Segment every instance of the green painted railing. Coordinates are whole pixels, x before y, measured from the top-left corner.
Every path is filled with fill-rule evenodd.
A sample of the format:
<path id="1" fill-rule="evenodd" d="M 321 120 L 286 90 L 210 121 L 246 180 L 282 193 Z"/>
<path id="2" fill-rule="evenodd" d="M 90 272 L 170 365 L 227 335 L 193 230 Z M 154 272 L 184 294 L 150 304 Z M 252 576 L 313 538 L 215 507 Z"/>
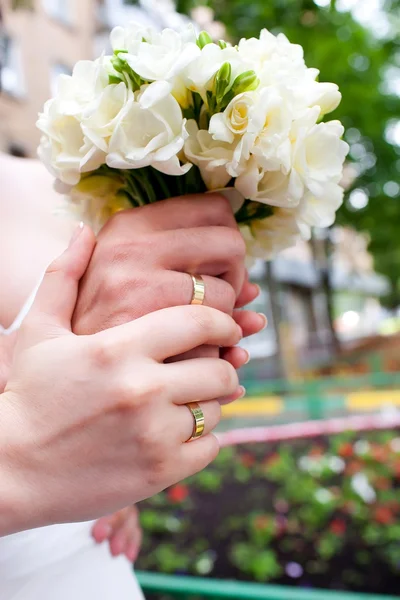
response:
<path id="1" fill-rule="evenodd" d="M 252 380 L 244 380 L 243 383 L 247 390 L 249 395 L 282 394 L 297 394 L 301 395 L 318 394 L 332 390 L 347 390 L 371 388 L 394 387 L 400 385 L 400 372 L 391 373 L 385 372 L 375 372 L 352 377 L 325 377 L 314 379 L 307 381 L 290 381 L 281 379 L 260 381 Z"/>
<path id="2" fill-rule="evenodd" d="M 196 598 L 216 600 L 222 599 L 237 600 L 399 600 L 399 597 L 356 593 L 336 592 L 324 590 L 301 589 L 291 587 L 257 584 L 207 578 L 165 575 L 153 573 L 137 572 L 139 581 L 145 593 L 166 594 L 175 598 L 183 599 Z"/>

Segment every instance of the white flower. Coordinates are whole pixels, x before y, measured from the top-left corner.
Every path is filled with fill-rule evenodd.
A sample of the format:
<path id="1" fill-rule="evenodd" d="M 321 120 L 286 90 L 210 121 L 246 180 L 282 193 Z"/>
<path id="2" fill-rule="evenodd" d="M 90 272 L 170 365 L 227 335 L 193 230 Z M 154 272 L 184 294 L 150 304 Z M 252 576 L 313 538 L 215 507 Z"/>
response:
<path id="1" fill-rule="evenodd" d="M 367 440 L 361 439 L 355 442 L 354 446 L 354 450 L 357 455 L 362 456 L 369 453 L 371 447 L 369 442 Z M 394 441 L 393 439 L 391 443 Z"/>
<path id="2" fill-rule="evenodd" d="M 247 71 L 236 49 L 232 47 L 222 48 L 215 44 L 210 43 L 203 47 L 200 54 L 194 61 L 190 62 L 186 68 L 182 73 L 183 82 L 189 90 L 199 93 L 205 102 L 207 101 L 206 92 L 210 88 L 214 76 L 220 68 L 225 62 L 229 62 L 232 70 L 231 74 L 232 82 L 241 72 Z"/>
<path id="3" fill-rule="evenodd" d="M 305 185 L 311 193 L 318 197 L 322 196 L 325 191 L 325 185 L 329 182 L 338 184 L 342 176 L 344 161 L 349 149 L 348 144 L 341 139 L 344 129 L 339 121 L 315 124 L 319 114 L 319 107 L 315 107 L 306 112 L 305 118 L 294 123 L 291 134 L 293 141 L 293 151 L 292 166 L 296 171 Z"/>
<path id="4" fill-rule="evenodd" d="M 74 185 L 79 182 L 81 173 L 95 170 L 105 162 L 105 154 L 91 143 L 84 135 L 79 121 L 73 116 L 63 114 L 59 109 L 58 100 L 54 99 L 47 102 L 37 122 L 37 126 L 43 133 L 38 151 L 39 157 L 53 175 L 67 185 Z"/>
<path id="5" fill-rule="evenodd" d="M 305 99 L 305 104 L 309 107 L 320 106 L 320 116 L 327 114 L 335 110 L 340 103 L 341 99 L 341 94 L 337 85 L 332 83 L 315 81 L 304 90 L 303 91 Z"/>
<path id="6" fill-rule="evenodd" d="M 259 220 L 252 221 L 250 225 L 241 225 L 240 229 L 245 240 L 249 255 L 255 258 L 262 258 L 265 260 L 269 260 L 273 258 L 281 251 L 296 244 L 299 237 L 299 229 L 291 211 L 281 209 L 277 209 L 272 216 Z"/>
<path id="7" fill-rule="evenodd" d="M 262 68 L 266 61 L 268 61 L 276 50 L 278 43 L 278 38 L 266 29 L 263 29 L 260 33 L 259 39 L 254 37 L 249 39 L 244 38 L 239 41 L 238 48 L 238 52 L 244 62 L 248 64 L 248 68 L 256 70 L 258 72 Z"/>
<path id="8" fill-rule="evenodd" d="M 71 75 L 62 74 L 58 77 L 57 86 L 58 111 L 65 115 L 80 116 L 85 109 L 97 98 L 108 84 L 110 68 L 109 61 L 103 57 L 94 61 L 85 60 L 77 62 Z"/>
<path id="9" fill-rule="evenodd" d="M 330 226 L 334 223 L 336 212 L 343 202 L 344 189 L 339 185 L 334 183 L 327 183 L 324 187 L 324 193 L 320 196 L 314 195 L 308 191 L 305 195 L 296 211 L 296 218 L 299 224 L 304 226 L 305 237 L 309 237 L 307 233 L 308 228 L 317 227 L 325 228 Z"/>
<path id="10" fill-rule="evenodd" d="M 253 157 L 249 162 L 245 171 L 238 176 L 235 181 L 235 186 L 242 194 L 245 198 L 271 205 L 284 208 L 289 208 L 296 207 L 299 203 L 303 194 L 303 185 L 294 169 L 288 175 L 279 170 L 275 171 L 266 171 L 259 166 Z"/>
<path id="11" fill-rule="evenodd" d="M 157 101 L 150 89 L 156 83 L 149 86 L 143 86 L 136 94 L 135 102 L 128 103 L 124 112 L 117 124 L 109 143 L 109 151 L 106 162 L 108 166 L 121 169 L 130 169 L 151 166 L 167 175 L 181 175 L 187 172 L 190 167 L 189 163 L 181 166 L 178 156 L 188 135 L 185 127 L 186 121 L 182 116 L 182 112 L 176 100 L 170 94 Z"/>
<path id="12" fill-rule="evenodd" d="M 98 97 L 95 103 L 91 104 L 90 108 L 84 111 L 82 119 L 82 130 L 84 134 L 96 147 L 105 152 L 108 152 L 108 143 L 119 121 L 125 115 L 128 106 L 134 102 L 134 97 L 133 92 L 126 87 L 125 83 L 108 85 Z"/>
<path id="13" fill-rule="evenodd" d="M 153 29 L 136 22 L 130 22 L 126 27 L 118 26 L 113 29 L 110 34 L 110 43 L 113 51 L 124 50 L 131 54 L 136 55 L 143 41 L 150 42 L 153 34 Z"/>
<path id="14" fill-rule="evenodd" d="M 321 504 L 326 504 L 332 501 L 334 498 L 333 494 L 327 489 L 323 488 L 319 488 L 315 493 L 314 496 L 317 501 Z"/>
<path id="15" fill-rule="evenodd" d="M 376 495 L 375 491 L 370 484 L 367 476 L 363 473 L 356 473 L 352 478 L 351 482 L 351 486 L 355 493 L 366 503 L 371 504 L 376 501 Z"/>
<path id="16" fill-rule="evenodd" d="M 96 147 L 81 129 L 81 117 L 90 106 L 95 107 L 107 87 L 108 81 L 108 63 L 104 58 L 94 61 L 79 61 L 75 66 L 71 76 L 61 75 L 58 80 L 57 94 L 55 98 L 46 102 L 43 112 L 39 114 L 37 125 L 44 135 L 41 140 L 38 152 L 40 158 L 54 176 L 67 185 L 74 185 L 79 181 L 81 173 L 96 169 L 105 162 L 104 147 Z"/>
<path id="17" fill-rule="evenodd" d="M 214 140 L 210 134 L 205 130 L 200 130 L 194 120 L 190 120 L 187 125 L 189 137 L 186 141 L 184 151 L 187 158 L 194 164 L 198 166 L 202 177 L 208 189 L 213 190 L 225 187 L 231 179 L 231 175 L 227 171 L 226 166 L 232 159 L 234 147 L 230 144 Z"/>
<path id="18" fill-rule="evenodd" d="M 229 143 L 233 143 L 236 135 L 242 135 L 248 131 L 251 115 L 251 109 L 255 104 L 258 99 L 258 94 L 255 92 L 245 92 L 234 97 L 223 112 L 214 114 L 211 118 L 208 131 L 212 135 L 213 139 Z"/>
<path id="19" fill-rule="evenodd" d="M 328 460 L 328 464 L 330 469 L 335 473 L 342 473 L 344 470 L 346 466 L 344 460 L 337 456 L 330 456 Z"/>
<path id="20" fill-rule="evenodd" d="M 238 176 L 246 167 L 246 163 L 251 155 L 256 157 L 258 165 L 266 170 L 276 170 L 282 168 L 286 173 L 290 170 L 291 152 L 291 147 L 289 135 L 292 123 L 291 115 L 284 101 L 274 88 L 265 88 L 260 91 L 246 92 L 235 97 L 223 112 L 214 115 L 210 120 L 209 131 L 215 139 L 232 143 L 237 135 L 241 137 L 236 147 L 232 162 L 229 166 L 229 170 L 232 176 Z"/>
<path id="21" fill-rule="evenodd" d="M 281 169 L 286 173 L 290 171 L 291 155 L 291 148 L 289 134 L 292 123 L 292 116 L 284 100 L 276 90 L 267 88 L 260 91 L 259 96 L 259 100 L 252 108 L 249 129 L 245 137 L 244 144 L 254 157 L 256 157 L 258 165 L 267 170 L 274 170 Z"/>
<path id="22" fill-rule="evenodd" d="M 126 30 L 119 26 L 111 32 L 111 42 L 114 50 L 127 50 L 123 57 L 134 72 L 147 81 L 171 80 L 182 72 L 182 70 L 200 54 L 200 50 L 196 44 L 196 35 L 193 27 L 189 26 L 181 33 L 166 28 L 161 32 L 151 29 L 144 28 L 132 23 Z"/>

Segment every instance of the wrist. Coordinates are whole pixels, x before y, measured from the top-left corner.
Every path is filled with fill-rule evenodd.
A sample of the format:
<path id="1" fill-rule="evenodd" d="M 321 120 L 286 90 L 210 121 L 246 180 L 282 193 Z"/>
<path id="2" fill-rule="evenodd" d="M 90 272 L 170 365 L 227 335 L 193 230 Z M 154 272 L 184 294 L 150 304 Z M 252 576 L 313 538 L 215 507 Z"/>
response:
<path id="1" fill-rule="evenodd" d="M 26 487 L 26 467 L 27 458 L 24 454 L 21 432 L 18 423 L 18 418 L 10 394 L 6 392 L 0 394 L 0 487 L 1 491 L 0 498 L 0 537 L 6 535 L 37 526 L 32 517 L 32 507 L 29 501 L 29 493 Z"/>

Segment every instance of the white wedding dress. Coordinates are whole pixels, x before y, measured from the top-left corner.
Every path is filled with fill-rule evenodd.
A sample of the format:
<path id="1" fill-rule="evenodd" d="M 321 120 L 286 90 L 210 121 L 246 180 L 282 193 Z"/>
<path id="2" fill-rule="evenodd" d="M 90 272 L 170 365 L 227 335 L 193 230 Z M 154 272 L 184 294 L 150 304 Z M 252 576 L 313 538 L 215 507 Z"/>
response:
<path id="1" fill-rule="evenodd" d="M 112 558 L 107 542 L 97 545 L 91 537 L 92 522 L 54 525 L 14 534 L 0 538 L 0 600 L 143 600 L 143 596 L 135 577 L 130 562 L 123 556 Z M 0 334 L 9 334 L 16 330 L 29 310 L 36 293 L 37 288 L 32 294 L 10 328 L 6 329 L 0 326 Z"/>

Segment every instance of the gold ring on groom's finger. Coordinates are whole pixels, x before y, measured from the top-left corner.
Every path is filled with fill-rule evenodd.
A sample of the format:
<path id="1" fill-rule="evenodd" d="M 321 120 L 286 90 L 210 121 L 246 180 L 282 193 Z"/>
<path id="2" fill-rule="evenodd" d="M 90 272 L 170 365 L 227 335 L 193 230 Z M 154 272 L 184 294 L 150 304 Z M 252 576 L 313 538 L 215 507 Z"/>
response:
<path id="1" fill-rule="evenodd" d="M 198 438 L 200 438 L 204 431 L 205 425 L 205 420 L 203 411 L 201 408 L 200 404 L 196 402 L 186 404 L 188 409 L 189 409 L 193 416 L 194 422 L 193 429 L 191 437 L 186 442 L 190 442 Z"/>
<path id="2" fill-rule="evenodd" d="M 191 275 L 191 277 L 193 284 L 193 293 L 191 303 L 193 305 L 203 305 L 205 298 L 205 285 L 203 280 L 201 276 L 197 276 Z"/>

